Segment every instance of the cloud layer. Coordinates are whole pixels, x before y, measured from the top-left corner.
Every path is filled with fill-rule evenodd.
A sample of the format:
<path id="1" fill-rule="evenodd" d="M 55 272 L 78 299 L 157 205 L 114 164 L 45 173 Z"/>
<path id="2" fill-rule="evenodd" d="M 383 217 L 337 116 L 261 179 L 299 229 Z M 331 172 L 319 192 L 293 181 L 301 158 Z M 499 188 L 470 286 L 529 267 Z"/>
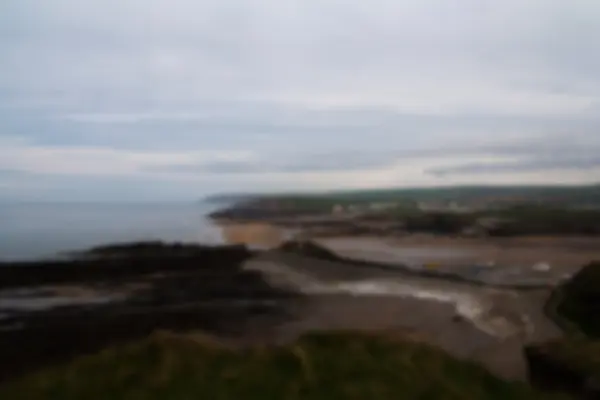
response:
<path id="1" fill-rule="evenodd" d="M 409 186 L 472 183 L 591 183 L 600 177 L 600 25 L 600 4 L 592 0 L 509 0 L 502 2 L 427 0 L 419 1 L 260 0 L 250 1 L 134 0 L 74 1 L 5 0 L 0 7 L 0 191 L 0 199 L 142 199 L 185 199 L 216 191 L 314 189 L 344 187 Z"/>

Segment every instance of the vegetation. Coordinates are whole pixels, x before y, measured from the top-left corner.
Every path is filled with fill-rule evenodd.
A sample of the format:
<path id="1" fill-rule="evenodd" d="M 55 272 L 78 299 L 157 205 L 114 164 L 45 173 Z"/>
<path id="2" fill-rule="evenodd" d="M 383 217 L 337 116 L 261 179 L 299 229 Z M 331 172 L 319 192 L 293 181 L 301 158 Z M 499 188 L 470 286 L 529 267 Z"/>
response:
<path id="1" fill-rule="evenodd" d="M 491 233 L 498 236 L 532 235 L 543 234 L 563 234 L 586 235 L 595 235 L 600 234 L 600 211 L 596 210 L 570 210 L 565 208 L 553 207 L 535 204 L 515 206 L 492 214 L 502 218 L 506 221 Z"/>
<path id="2" fill-rule="evenodd" d="M 571 340 L 558 340 L 548 343 L 545 348 L 547 354 L 551 355 L 555 358 L 555 362 L 570 366 L 575 373 L 583 374 L 594 373 L 600 371 L 600 341 L 583 338 L 571 338 Z"/>
<path id="3" fill-rule="evenodd" d="M 528 347 L 526 353 L 530 366 L 532 383 L 542 386 L 567 390 L 584 398 L 596 399 L 600 397 L 600 318 L 600 263 L 596 262 L 585 267 L 569 281 L 555 290 L 547 306 L 548 315 L 556 321 L 565 331 L 566 336 L 561 339 Z"/>
<path id="4" fill-rule="evenodd" d="M 397 217 L 405 223 L 406 229 L 410 232 L 418 231 L 445 234 L 457 234 L 470 227 L 475 226 L 480 218 L 492 218 L 498 221 L 485 229 L 490 236 L 556 235 L 600 235 L 600 210 L 570 210 L 565 208 L 551 207 L 540 205 L 532 204 L 516 206 L 497 211 L 487 211 L 467 213 L 435 212 L 416 212 Z"/>
<path id="5" fill-rule="evenodd" d="M 283 348 L 235 350 L 220 346 L 205 338 L 166 334 L 157 334 L 140 343 L 106 350 L 98 354 L 79 359 L 70 364 L 55 368 L 0 386 L 0 399 L 88 399 L 212 399 L 231 400 L 248 399 L 313 399 L 328 400 L 375 399 L 379 400 L 394 399 L 539 399 L 566 398 L 538 392 L 525 384 L 502 381 L 478 365 L 468 362 L 457 361 L 436 348 L 399 338 L 343 333 L 310 334 L 293 345 Z"/>
<path id="6" fill-rule="evenodd" d="M 308 195 L 276 195 L 259 197 L 221 212 L 214 213 L 213 217 L 250 219 L 264 219 L 305 215 L 330 214 L 338 204 L 348 210 L 353 206 L 371 216 L 403 223 L 409 232 L 426 232 L 444 234 L 455 234 L 476 226 L 480 218 L 493 217 L 497 222 L 478 231 L 494 236 L 546 235 L 600 235 L 600 209 L 576 207 L 600 204 L 600 186 L 585 186 L 580 187 L 536 187 L 532 188 L 514 187 L 464 187 L 421 189 L 399 189 L 324 193 Z M 489 206 L 489 209 L 458 213 L 451 210 L 425 211 L 419 209 L 418 203 L 431 201 L 441 205 L 450 203 Z M 385 204 L 385 207 L 367 207 L 375 203 Z"/>
<path id="7" fill-rule="evenodd" d="M 386 202 L 405 201 L 409 202 L 428 201 L 468 201 L 485 198 L 518 198 L 524 201 L 551 201 L 553 204 L 563 206 L 575 204 L 600 204 L 600 185 L 585 185 L 583 186 L 466 186 L 403 189 L 397 188 L 362 190 L 336 191 L 309 194 L 292 194 L 265 196 L 251 196 L 255 197 L 277 199 L 282 198 L 303 200 L 308 199 L 327 199 L 343 203 Z"/>
<path id="8" fill-rule="evenodd" d="M 570 392 L 584 399 L 600 399 L 600 341 L 580 337 L 569 337 L 531 346 L 526 348 L 526 353 L 530 366 L 530 378 L 533 384 L 549 389 Z"/>
<path id="9" fill-rule="evenodd" d="M 404 218 L 405 227 L 408 232 L 432 232 L 442 234 L 457 234 L 475 223 L 477 217 L 473 214 L 459 214 L 453 213 L 431 212 L 429 213 L 419 212 Z"/>
<path id="10" fill-rule="evenodd" d="M 560 315 L 573 323 L 584 333 L 591 338 L 600 339 L 600 262 L 594 262 L 585 267 L 568 282 L 560 288 L 561 300 L 557 307 L 557 311 Z"/>

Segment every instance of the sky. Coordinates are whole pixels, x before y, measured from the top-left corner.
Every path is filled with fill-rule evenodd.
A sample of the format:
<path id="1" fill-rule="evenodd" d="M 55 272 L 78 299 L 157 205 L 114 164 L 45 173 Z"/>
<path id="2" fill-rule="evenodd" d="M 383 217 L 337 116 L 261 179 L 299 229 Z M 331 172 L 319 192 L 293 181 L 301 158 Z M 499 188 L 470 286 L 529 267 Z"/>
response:
<path id="1" fill-rule="evenodd" d="M 0 5 L 0 200 L 51 201 L 187 200 L 212 193 L 429 186 L 475 184 L 580 184 L 600 181 L 600 3 L 596 0 L 343 0 L 1 0 Z"/>

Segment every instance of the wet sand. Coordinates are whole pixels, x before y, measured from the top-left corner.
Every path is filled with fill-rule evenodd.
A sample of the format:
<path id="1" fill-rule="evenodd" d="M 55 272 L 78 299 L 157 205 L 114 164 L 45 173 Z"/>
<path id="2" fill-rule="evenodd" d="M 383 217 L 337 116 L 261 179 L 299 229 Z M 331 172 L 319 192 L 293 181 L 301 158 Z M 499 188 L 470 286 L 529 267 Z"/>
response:
<path id="1" fill-rule="evenodd" d="M 593 260 L 600 260 L 600 237 L 562 237 L 554 236 L 544 237 L 536 236 L 508 238 L 465 238 L 422 234 L 398 237 L 374 236 L 362 236 L 308 237 L 327 246 L 342 255 L 382 261 L 391 260 L 397 263 L 442 263 L 451 265 L 456 264 L 493 264 L 499 266 L 525 266 L 529 267 L 541 262 L 548 263 L 558 275 L 573 273 Z M 266 248 L 276 247 L 292 236 L 295 232 L 264 223 L 227 223 L 221 225 L 224 241 L 233 244 L 244 244 Z"/>
<path id="2" fill-rule="evenodd" d="M 532 266 L 537 263 L 544 262 L 564 273 L 573 272 L 593 260 L 600 260 L 600 238 L 541 238 L 529 237 L 505 239 L 469 239 L 446 237 L 408 236 L 404 238 L 367 237 L 340 237 L 315 240 L 342 254 L 391 256 L 399 262 L 412 263 L 423 263 L 434 262 L 452 264 L 487 264 L 491 262 L 497 266 Z"/>
<path id="3" fill-rule="evenodd" d="M 295 308 L 292 320 L 276 328 L 274 333 L 261 336 L 289 340 L 309 330 L 363 329 L 411 332 L 412 336 L 441 347 L 455 356 L 476 360 L 498 375 L 510 379 L 527 379 L 527 370 L 523 352 L 524 345 L 541 342 L 561 336 L 562 332 L 543 312 L 551 288 L 530 290 L 501 289 L 404 274 L 388 269 L 357 267 L 347 263 L 332 262 L 271 250 L 246 262 L 246 268 L 262 271 L 272 285 L 298 290 L 307 295 Z M 312 237 L 314 241 L 347 258 L 395 265 L 404 264 L 438 264 L 449 269 L 467 265 L 486 265 L 518 280 L 530 276 L 543 277 L 550 282 L 549 286 L 557 284 L 594 259 L 600 260 L 600 238 L 580 237 L 465 238 L 428 235 L 409 235 L 401 237 L 362 236 Z M 247 224 L 228 224 L 228 230 L 237 232 L 238 243 L 260 243 L 274 249 L 289 237 L 275 228 L 270 230 L 266 242 L 262 236 L 265 228 L 257 229 Z M 550 271 L 535 272 L 533 266 L 540 263 L 548 264 Z"/>
<path id="4" fill-rule="evenodd" d="M 473 360 L 482 364 L 497 376 L 513 380 L 527 380 L 527 365 L 522 350 L 524 340 L 518 336 L 499 339 L 484 333 L 465 320 L 456 320 L 453 306 L 435 301 L 388 296 L 314 295 L 305 300 L 303 306 L 299 307 L 292 321 L 279 326 L 275 334 L 281 341 L 289 341 L 309 331 L 334 330 L 382 331 L 406 335 L 413 340 L 422 341 L 440 347 L 457 358 Z"/>
<path id="5" fill-rule="evenodd" d="M 293 318 L 276 329 L 274 336 L 282 340 L 290 340 L 307 331 L 348 329 L 410 332 L 412 336 L 441 347 L 453 355 L 478 361 L 500 376 L 511 379 L 527 379 L 526 366 L 522 350 L 524 345 L 560 336 L 562 332 L 543 314 L 543 306 L 550 290 L 513 291 L 493 289 L 429 278 L 411 277 L 391 271 L 352 266 L 344 263 L 324 261 L 272 250 L 246 262 L 245 268 L 264 272 L 272 285 L 300 290 L 309 296 L 299 302 L 292 313 Z"/>
<path id="6" fill-rule="evenodd" d="M 431 247 L 429 246 L 451 247 L 458 250 L 472 252 L 479 260 L 495 260 L 497 265 L 531 265 L 543 261 L 566 271 L 577 269 L 594 260 L 600 260 L 600 237 L 591 237 L 529 236 L 509 238 L 461 238 L 438 236 L 433 237 L 415 235 L 392 240 L 388 243 L 398 247 L 417 246 Z"/>

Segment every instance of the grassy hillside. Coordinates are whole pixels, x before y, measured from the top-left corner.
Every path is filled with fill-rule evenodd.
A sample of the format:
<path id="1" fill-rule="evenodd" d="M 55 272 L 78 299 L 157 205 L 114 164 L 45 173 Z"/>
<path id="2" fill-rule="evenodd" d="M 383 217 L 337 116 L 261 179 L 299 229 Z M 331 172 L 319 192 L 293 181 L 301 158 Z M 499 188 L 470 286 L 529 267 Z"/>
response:
<path id="1" fill-rule="evenodd" d="M 113 399 L 216 399 L 247 400 L 318 399 L 327 400 L 346 399 L 461 399 L 543 399 L 562 398 L 539 393 L 522 383 L 509 383 L 498 379 L 477 365 L 458 361 L 432 347 L 404 340 L 346 333 L 309 335 L 290 347 L 275 349 L 230 350 L 200 338 L 167 334 L 156 335 L 138 344 L 106 350 L 99 354 L 82 358 L 70 364 L 27 377 L 0 387 L 0 399 L 63 399 Z"/>
<path id="2" fill-rule="evenodd" d="M 505 197 L 513 197 L 534 200 L 545 199 L 567 204 L 576 203 L 600 203 L 600 185 L 585 185 L 581 186 L 464 186 L 421 188 L 388 188 L 364 190 L 333 191 L 308 194 L 292 194 L 268 195 L 263 197 L 280 198 L 300 198 L 305 199 L 309 198 L 342 202 L 382 202 L 402 200 L 424 201 L 439 200 L 446 200 L 467 201 L 480 198 Z"/>
<path id="3" fill-rule="evenodd" d="M 530 346 L 525 350 L 530 364 L 531 378 L 533 383 L 546 387 L 560 388 L 577 394 L 581 397 L 587 399 L 600 399 L 600 262 L 595 262 L 586 266 L 570 280 L 556 290 L 547 306 L 548 315 L 552 318 L 565 330 L 566 336 L 562 339 Z"/>
<path id="4" fill-rule="evenodd" d="M 595 262 L 586 266 L 580 271 L 569 281 L 560 288 L 561 294 L 561 300 L 557 308 L 559 314 L 573 323 L 585 334 L 593 339 L 600 340 L 600 262 Z"/>

